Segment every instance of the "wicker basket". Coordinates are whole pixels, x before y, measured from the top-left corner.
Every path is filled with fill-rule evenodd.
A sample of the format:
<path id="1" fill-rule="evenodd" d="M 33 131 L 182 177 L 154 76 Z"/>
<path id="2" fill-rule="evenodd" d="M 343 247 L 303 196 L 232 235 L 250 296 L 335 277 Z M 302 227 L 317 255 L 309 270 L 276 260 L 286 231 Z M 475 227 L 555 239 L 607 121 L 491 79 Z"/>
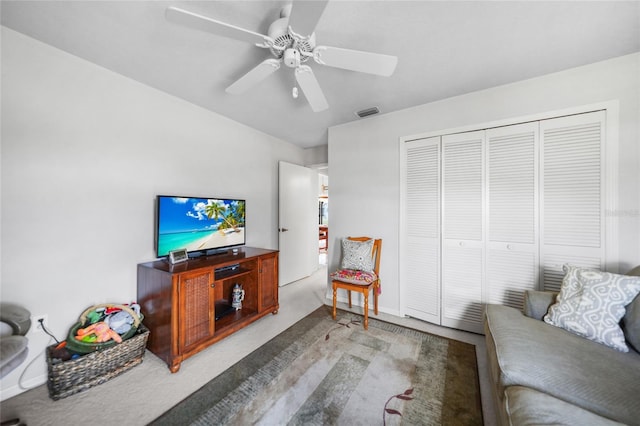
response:
<path id="1" fill-rule="evenodd" d="M 90 312 L 95 311 L 96 309 L 108 307 L 117 307 L 129 313 L 133 319 L 134 323 L 129 331 L 121 336 L 122 340 L 124 341 L 128 339 L 136 333 L 136 330 L 141 321 L 141 316 L 139 316 L 129 307 L 125 305 L 111 304 L 101 304 L 87 308 L 81 315 L 77 323 L 75 323 L 71 328 L 67 340 L 67 349 L 75 353 L 82 354 L 87 354 L 96 351 L 116 346 L 118 344 L 115 340 L 110 340 L 106 342 L 84 342 L 75 338 L 76 335 L 79 329 L 89 325 L 87 318 Z"/>
<path id="2" fill-rule="evenodd" d="M 148 337 L 150 331 L 141 323 L 137 329 L 135 335 L 112 347 L 94 352 L 69 361 L 53 361 L 52 352 L 56 345 L 49 346 L 46 351 L 48 368 L 48 387 L 50 397 L 54 400 L 61 399 L 103 383 L 127 371 L 142 362 Z"/>

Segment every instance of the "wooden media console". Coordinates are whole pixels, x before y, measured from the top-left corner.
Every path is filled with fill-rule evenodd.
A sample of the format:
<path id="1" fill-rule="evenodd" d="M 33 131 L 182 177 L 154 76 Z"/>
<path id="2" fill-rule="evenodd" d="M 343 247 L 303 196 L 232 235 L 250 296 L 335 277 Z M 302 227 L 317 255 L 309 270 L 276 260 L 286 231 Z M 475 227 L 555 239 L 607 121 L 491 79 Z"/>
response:
<path id="1" fill-rule="evenodd" d="M 182 361 L 227 336 L 270 313 L 278 313 L 278 251 L 257 248 L 245 247 L 237 251 L 191 259 L 186 262 L 172 265 L 164 260 L 138 264 L 137 274 L 137 295 L 144 317 L 144 324 L 150 331 L 147 348 L 166 362 L 173 373 L 178 371 Z M 241 310 L 228 309 L 232 299 L 232 289 L 238 283 L 245 292 Z"/>

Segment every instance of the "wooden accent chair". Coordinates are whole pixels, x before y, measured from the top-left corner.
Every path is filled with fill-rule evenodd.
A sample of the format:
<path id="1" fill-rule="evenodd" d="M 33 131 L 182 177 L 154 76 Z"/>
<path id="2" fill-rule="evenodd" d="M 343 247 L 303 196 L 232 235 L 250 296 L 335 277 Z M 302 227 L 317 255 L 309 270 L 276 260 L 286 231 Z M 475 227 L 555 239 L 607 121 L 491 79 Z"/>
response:
<path id="1" fill-rule="evenodd" d="M 340 288 L 347 290 L 348 296 L 349 307 L 352 308 L 351 291 L 356 291 L 362 293 L 364 298 L 364 329 L 368 330 L 368 317 L 369 291 L 373 289 L 374 307 L 374 313 L 378 316 L 378 294 L 380 285 L 379 271 L 382 239 L 374 239 L 373 246 L 371 256 L 372 256 L 373 272 L 367 272 L 348 270 L 342 269 L 331 274 L 332 279 L 333 299 L 333 310 L 332 315 L 334 320 L 336 319 L 337 301 L 337 289 Z M 371 240 L 369 237 L 348 237 L 348 240 L 360 242 Z M 347 271 L 347 274 L 342 272 Z"/>

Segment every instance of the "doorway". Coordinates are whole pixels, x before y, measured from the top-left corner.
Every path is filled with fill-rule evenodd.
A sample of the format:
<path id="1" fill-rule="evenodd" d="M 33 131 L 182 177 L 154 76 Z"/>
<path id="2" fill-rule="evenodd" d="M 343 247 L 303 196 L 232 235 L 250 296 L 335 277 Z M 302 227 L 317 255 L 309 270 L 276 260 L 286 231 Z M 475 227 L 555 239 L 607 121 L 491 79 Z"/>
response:
<path id="1" fill-rule="evenodd" d="M 328 192 L 329 188 L 328 181 L 328 167 L 324 166 L 323 168 L 318 168 L 318 250 L 318 262 L 319 266 L 327 266 L 329 239 L 329 196 Z"/>

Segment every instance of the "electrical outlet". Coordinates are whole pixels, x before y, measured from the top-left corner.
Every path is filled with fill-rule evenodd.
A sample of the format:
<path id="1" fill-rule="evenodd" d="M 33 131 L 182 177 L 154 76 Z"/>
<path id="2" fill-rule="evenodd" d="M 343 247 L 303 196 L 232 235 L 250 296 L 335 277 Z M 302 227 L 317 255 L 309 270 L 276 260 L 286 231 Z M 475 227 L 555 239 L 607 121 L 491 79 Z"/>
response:
<path id="1" fill-rule="evenodd" d="M 34 331 L 39 332 L 44 332 L 43 327 L 43 323 L 45 327 L 48 327 L 48 315 L 40 315 L 38 316 L 34 316 L 32 322 L 32 326 L 34 327 Z M 42 323 L 40 322 L 42 319 Z"/>

